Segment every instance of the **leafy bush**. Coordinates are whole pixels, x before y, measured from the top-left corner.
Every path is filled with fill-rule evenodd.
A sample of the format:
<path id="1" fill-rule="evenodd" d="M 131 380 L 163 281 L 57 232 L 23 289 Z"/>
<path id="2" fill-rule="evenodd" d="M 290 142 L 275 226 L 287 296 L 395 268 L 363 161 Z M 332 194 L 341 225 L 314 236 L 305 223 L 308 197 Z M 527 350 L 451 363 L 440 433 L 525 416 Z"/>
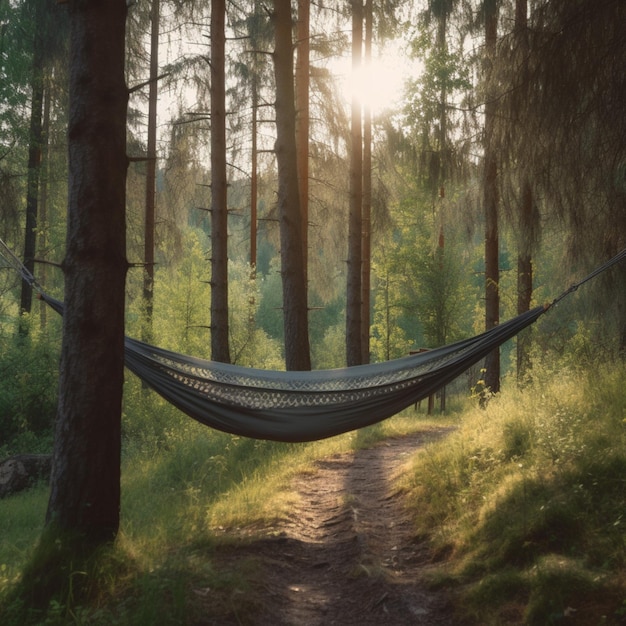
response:
<path id="1" fill-rule="evenodd" d="M 0 451 L 0 457 L 19 452 L 41 452 L 42 440 L 44 445 L 48 445 L 51 440 L 57 400 L 59 348 L 45 337 L 16 336 L 5 340 L 6 347 L 0 355 L 0 441 L 5 442 Z"/>

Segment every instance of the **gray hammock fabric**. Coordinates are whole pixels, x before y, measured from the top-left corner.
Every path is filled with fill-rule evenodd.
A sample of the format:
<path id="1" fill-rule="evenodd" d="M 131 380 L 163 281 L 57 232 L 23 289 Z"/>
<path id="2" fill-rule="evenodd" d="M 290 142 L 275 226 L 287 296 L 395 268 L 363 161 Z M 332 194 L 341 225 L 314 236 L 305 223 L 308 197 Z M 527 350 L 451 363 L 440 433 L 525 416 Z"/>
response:
<path id="1" fill-rule="evenodd" d="M 479 336 L 427 352 L 386 362 L 340 369 L 299 372 L 266 371 L 211 362 L 178 354 L 127 338 L 125 350 L 126 366 L 168 401 L 193 418 L 216 429 L 243 436 L 289 442 L 318 440 L 374 424 L 427 397 L 454 379 L 497 347 L 534 322 L 545 310 L 539 307 Z"/>
<path id="2" fill-rule="evenodd" d="M 126 337 L 125 342 L 125 363 L 128 368 L 159 394 L 189 416 L 210 427 L 236 435 L 287 442 L 302 442 L 322 439 L 377 423 L 432 394 L 453 380 L 496 348 L 536 321 L 540 316 L 567 295 L 592 278 L 626 258 L 626 249 L 569 288 L 549 305 L 537 307 L 477 336 L 426 352 L 386 362 L 340 369 L 299 372 L 269 371 L 213 362 L 172 352 Z M 49 305 L 62 314 L 63 303 L 45 294 L 32 275 L 0 239 L 0 250 Z"/>
<path id="3" fill-rule="evenodd" d="M 432 394 L 453 380 L 497 347 L 537 320 L 549 308 L 540 306 L 475 337 L 425 352 L 385 362 L 338 369 L 297 372 L 291 371 L 270 371 L 215 362 L 176 353 L 131 338 L 125 337 L 125 366 L 165 399 L 192 418 L 215 429 L 247 437 L 287 442 L 305 442 L 326 438 L 380 422 Z M 41 298 L 62 314 L 64 304 L 42 293 Z"/>

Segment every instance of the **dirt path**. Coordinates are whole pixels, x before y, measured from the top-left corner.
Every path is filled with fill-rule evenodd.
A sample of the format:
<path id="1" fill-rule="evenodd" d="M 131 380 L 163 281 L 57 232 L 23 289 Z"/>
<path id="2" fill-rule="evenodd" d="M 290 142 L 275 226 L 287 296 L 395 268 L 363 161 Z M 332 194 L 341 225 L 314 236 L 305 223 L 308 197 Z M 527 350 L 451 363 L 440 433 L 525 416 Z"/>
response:
<path id="1" fill-rule="evenodd" d="M 313 473 L 297 477 L 295 486 L 302 498 L 287 522 L 277 529 L 276 537 L 255 542 L 247 548 L 262 562 L 264 610 L 249 623 L 276 626 L 421 625 L 429 626 L 456 624 L 446 593 L 429 590 L 420 582 L 429 560 L 426 548 L 414 540 L 410 521 L 404 511 L 400 496 L 392 492 L 392 480 L 415 452 L 428 441 L 445 435 L 447 431 L 441 430 L 388 440 L 374 448 L 340 455 L 317 462 Z"/>

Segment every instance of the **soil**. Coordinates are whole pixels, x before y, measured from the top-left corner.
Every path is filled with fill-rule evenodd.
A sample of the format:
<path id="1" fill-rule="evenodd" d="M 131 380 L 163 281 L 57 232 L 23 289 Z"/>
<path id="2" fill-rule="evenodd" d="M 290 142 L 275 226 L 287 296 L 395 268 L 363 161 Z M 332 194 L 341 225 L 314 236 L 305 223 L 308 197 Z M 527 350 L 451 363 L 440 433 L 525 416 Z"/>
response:
<path id="1" fill-rule="evenodd" d="M 273 529 L 272 536 L 256 540 L 238 549 L 237 559 L 253 559 L 260 569 L 255 574 L 262 603 L 252 615 L 242 607 L 234 619 L 209 620 L 202 623 L 226 625 L 230 623 L 281 626 L 417 625 L 430 626 L 457 624 L 450 590 L 427 587 L 424 577 L 433 566 L 432 556 L 426 544 L 416 539 L 412 521 L 403 504 L 402 494 L 393 488 L 393 480 L 413 455 L 429 441 L 444 436 L 449 430 L 441 429 L 387 440 L 373 448 L 339 455 L 317 462 L 312 472 L 297 477 L 294 487 L 301 497 L 288 519 Z"/>

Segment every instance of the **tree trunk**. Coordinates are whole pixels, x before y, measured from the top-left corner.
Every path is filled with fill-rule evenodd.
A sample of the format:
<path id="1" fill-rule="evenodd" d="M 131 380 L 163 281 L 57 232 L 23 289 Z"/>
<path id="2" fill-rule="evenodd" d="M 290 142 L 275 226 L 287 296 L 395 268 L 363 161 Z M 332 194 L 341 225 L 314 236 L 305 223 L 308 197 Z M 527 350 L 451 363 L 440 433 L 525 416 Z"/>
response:
<path id="1" fill-rule="evenodd" d="M 158 75 L 159 30 L 160 14 L 160 0 L 152 0 L 151 15 L 151 34 L 148 111 L 147 157 L 144 239 L 144 256 L 143 293 L 145 316 L 142 331 L 142 337 L 144 341 L 152 342 L 153 293 L 154 285 L 155 235 L 156 168 L 157 159 L 156 150 L 158 87 L 157 81 Z"/>
<path id="2" fill-rule="evenodd" d="M 112 541 L 119 529 L 120 487 L 121 409 L 124 368 L 124 297 L 127 266 L 125 244 L 125 187 L 128 160 L 126 154 L 126 120 L 128 96 L 124 75 L 126 0 L 110 0 L 106 2 L 69 2 L 70 30 L 70 101 L 68 126 L 69 170 L 67 250 L 63 265 L 65 273 L 65 306 L 60 373 L 59 401 L 47 522 L 49 529 L 78 536 L 89 546 Z"/>
<path id="3" fill-rule="evenodd" d="M 305 283 L 308 293 L 308 213 L 309 177 L 309 99 L 310 77 L 310 42 L 309 38 L 310 16 L 310 0 L 298 0 L 297 45 L 296 80 L 296 131 L 299 198 L 302 217 L 302 240 Z"/>
<path id="4" fill-rule="evenodd" d="M 25 226 L 23 264 L 32 274 L 34 270 L 34 261 L 36 249 L 39 185 L 42 155 L 42 123 L 44 88 L 44 56 L 45 52 L 44 39 L 44 12 L 46 8 L 43 2 L 34 2 L 35 33 L 34 38 L 31 83 L 31 111 L 29 131 L 29 143 L 27 175 L 26 215 Z M 32 308 L 32 287 L 22 280 L 20 304 L 21 313 L 30 313 Z M 27 327 L 20 324 L 20 333 L 27 333 Z"/>
<path id="5" fill-rule="evenodd" d="M 346 356 L 348 367 L 362 363 L 362 290 L 362 184 L 363 180 L 362 125 L 361 102 L 355 89 L 352 98 L 351 123 L 351 141 L 349 181 L 350 185 L 347 274 L 346 327 Z M 362 62 L 363 26 L 363 9 L 362 0 L 352 0 L 352 70 L 354 75 L 358 75 Z"/>
<path id="6" fill-rule="evenodd" d="M 519 220 L 517 277 L 517 313 L 521 314 L 529 310 L 531 305 L 533 285 L 532 250 L 535 242 L 533 208 L 533 194 L 529 179 L 525 178 L 521 181 L 521 202 Z M 515 44 L 521 51 L 523 84 L 528 80 L 528 69 L 527 0 L 516 0 L 515 7 Z M 517 338 L 517 378 L 520 383 L 525 379 L 530 366 L 530 359 L 529 352 L 532 334 L 532 327 L 521 332 Z M 524 172 L 524 163 L 520 161 L 519 165 Z"/>
<path id="7" fill-rule="evenodd" d="M 212 219 L 211 240 L 212 245 L 211 260 L 211 352 L 213 360 L 230 363 L 229 337 L 228 278 L 228 219 L 227 196 L 226 147 L 225 72 L 225 0 L 212 0 L 211 5 L 211 148 L 211 215 Z"/>
<path id="8" fill-rule="evenodd" d="M 252 82 L 252 121 L 251 170 L 250 197 L 250 261 L 253 280 L 256 276 L 257 256 L 257 232 L 258 210 L 258 140 L 257 136 L 258 128 L 258 81 L 256 67 L 253 71 Z"/>
<path id="9" fill-rule="evenodd" d="M 530 310 L 533 288 L 533 272 L 531 251 L 533 224 L 533 194 L 529 183 L 525 182 L 522 189 L 522 201 L 519 222 L 520 239 L 519 244 L 517 270 L 517 313 L 521 314 Z M 517 377 L 520 382 L 524 380 L 530 365 L 530 358 L 529 353 L 532 327 L 524 330 L 517 336 Z"/>
<path id="10" fill-rule="evenodd" d="M 372 198 L 372 112 L 371 103 L 366 101 L 363 107 L 363 161 L 362 165 L 363 173 L 362 204 L 362 288 L 361 311 L 361 363 L 368 363 L 370 359 L 370 308 L 371 286 L 371 220 Z M 373 0 L 366 0 L 365 7 L 365 66 L 370 67 L 372 59 L 373 18 Z"/>
<path id="11" fill-rule="evenodd" d="M 308 311 L 302 237 L 303 230 L 299 196 L 295 120 L 296 116 L 294 99 L 292 27 L 291 8 L 289 0 L 274 0 L 275 49 L 273 57 L 276 87 L 276 127 L 277 137 L 275 147 L 278 171 L 278 207 L 280 227 L 282 285 L 286 367 L 290 370 L 309 370 L 311 366 L 308 330 Z"/>
<path id="12" fill-rule="evenodd" d="M 493 66 L 495 62 L 497 38 L 497 3 L 490 0 L 485 3 L 485 44 L 487 93 L 485 107 L 485 131 L 483 196 L 485 216 L 485 311 L 486 331 L 499 324 L 499 248 L 498 215 L 497 160 L 493 144 L 493 140 L 496 110 L 496 101 L 493 86 Z M 493 394 L 500 391 L 500 351 L 497 347 L 485 359 L 485 384 Z"/>
<path id="13" fill-rule="evenodd" d="M 42 168 L 40 180 L 39 203 L 39 221 L 43 227 L 39 229 L 39 235 L 37 245 L 40 254 L 45 258 L 48 246 L 49 202 L 50 167 L 50 144 L 49 140 L 50 130 L 51 102 L 51 80 L 49 76 L 45 79 L 42 124 Z M 40 324 L 42 329 L 46 328 L 48 316 L 48 306 L 40 306 Z M 47 284 L 47 268 L 44 262 L 39 273 L 39 282 L 43 285 Z"/>

